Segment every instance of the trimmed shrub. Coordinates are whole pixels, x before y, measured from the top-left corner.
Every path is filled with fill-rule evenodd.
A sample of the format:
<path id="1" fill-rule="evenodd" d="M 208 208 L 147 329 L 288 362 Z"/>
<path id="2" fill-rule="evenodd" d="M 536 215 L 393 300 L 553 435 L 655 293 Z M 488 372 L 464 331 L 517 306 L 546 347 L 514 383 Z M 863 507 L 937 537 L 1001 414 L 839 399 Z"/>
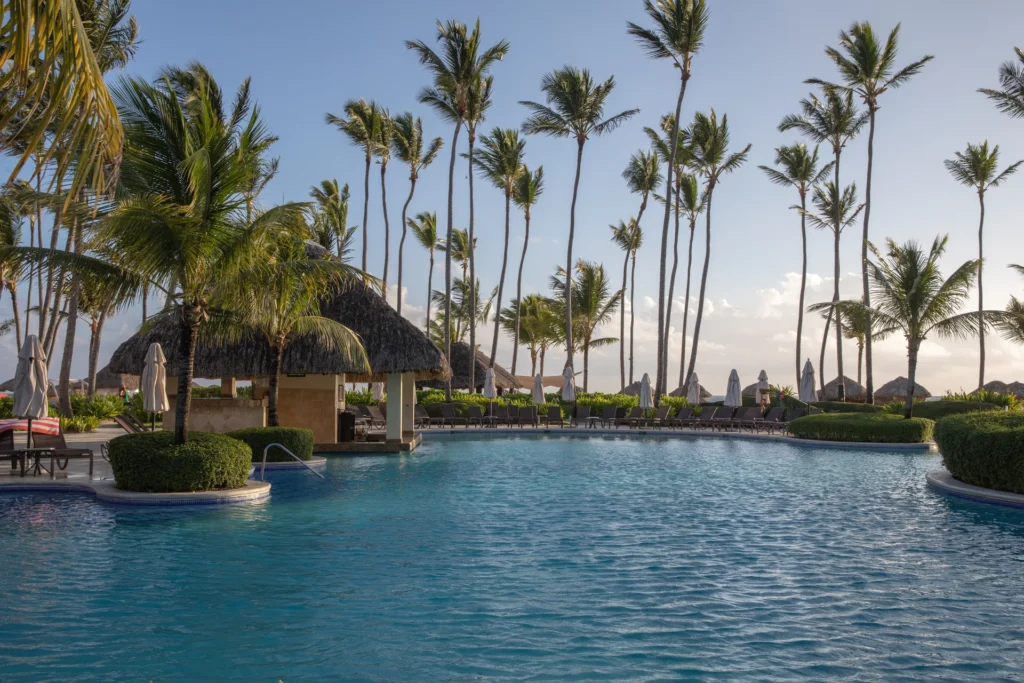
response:
<path id="1" fill-rule="evenodd" d="M 190 432 L 188 443 L 179 446 L 173 445 L 173 433 L 166 431 L 122 435 L 108 443 L 109 457 L 117 488 L 137 492 L 190 492 L 244 487 L 252 459 L 252 451 L 246 443 L 226 435 L 203 432 Z"/>
<path id="2" fill-rule="evenodd" d="M 882 406 L 860 403 L 856 403 L 832 401 L 821 401 L 810 404 L 826 413 L 878 413 L 883 410 Z"/>
<path id="3" fill-rule="evenodd" d="M 251 448 L 253 461 L 262 463 L 263 451 L 269 444 L 279 443 L 286 447 L 303 460 L 309 460 L 313 454 L 314 439 L 312 430 L 307 429 L 283 427 L 266 427 L 242 429 L 227 433 L 227 436 L 243 441 Z M 293 462 L 293 459 L 280 449 L 276 448 L 270 450 L 267 454 L 267 462 Z"/>
<path id="4" fill-rule="evenodd" d="M 100 423 L 100 418 L 87 415 L 77 415 L 73 418 L 59 417 L 61 430 L 65 433 L 86 432 L 95 432 Z"/>
<path id="5" fill-rule="evenodd" d="M 790 434 L 798 438 L 829 441 L 885 443 L 921 443 L 930 441 L 935 423 L 931 420 L 917 417 L 908 420 L 898 416 L 882 414 L 846 413 L 827 413 L 801 417 L 789 423 L 787 430 Z"/>
<path id="6" fill-rule="evenodd" d="M 1010 492 L 1024 494 L 1024 415 L 1018 412 L 988 411 L 955 415 L 944 418 L 936 424 L 935 439 L 940 449 L 945 467 L 955 478 L 968 484 Z"/>
<path id="7" fill-rule="evenodd" d="M 972 401 L 925 401 L 913 404 L 913 416 L 936 420 L 952 415 L 984 411 L 997 411 L 1000 407 L 988 403 Z"/>

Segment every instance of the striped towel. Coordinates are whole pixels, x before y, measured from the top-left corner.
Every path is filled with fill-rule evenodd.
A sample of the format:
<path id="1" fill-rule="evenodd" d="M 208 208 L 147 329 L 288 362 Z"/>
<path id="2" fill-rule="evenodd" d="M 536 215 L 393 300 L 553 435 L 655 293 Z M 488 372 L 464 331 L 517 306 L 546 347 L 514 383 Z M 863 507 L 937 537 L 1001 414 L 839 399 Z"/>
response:
<path id="1" fill-rule="evenodd" d="M 60 432 L 60 427 L 59 418 L 51 418 L 46 418 L 32 419 L 32 432 L 37 433 L 51 435 L 58 435 Z M 8 431 L 27 431 L 28 427 L 28 419 L 14 418 L 12 419 L 0 419 L 0 433 Z"/>

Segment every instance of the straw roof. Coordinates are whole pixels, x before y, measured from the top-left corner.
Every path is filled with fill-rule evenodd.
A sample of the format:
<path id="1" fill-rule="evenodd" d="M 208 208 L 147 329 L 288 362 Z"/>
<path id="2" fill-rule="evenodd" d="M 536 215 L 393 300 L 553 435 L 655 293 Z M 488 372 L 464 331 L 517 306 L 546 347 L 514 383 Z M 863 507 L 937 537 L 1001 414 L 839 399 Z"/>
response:
<path id="1" fill-rule="evenodd" d="M 686 397 L 687 393 L 687 389 L 684 385 L 683 387 L 678 387 L 668 394 L 671 397 Z M 712 394 L 701 384 L 699 384 L 699 394 L 702 400 L 709 398 Z"/>
<path id="2" fill-rule="evenodd" d="M 876 401 L 881 400 L 902 399 L 906 397 L 909 384 L 909 380 L 904 377 L 900 376 L 878 388 L 874 395 Z M 915 382 L 913 394 L 915 398 L 927 398 L 933 396 L 928 390 Z"/>
<path id="3" fill-rule="evenodd" d="M 565 378 L 561 375 L 546 375 L 542 377 L 542 387 L 551 387 L 562 388 Z M 515 379 L 521 387 L 532 389 L 534 380 L 534 376 L 524 375 L 514 375 Z"/>
<path id="4" fill-rule="evenodd" d="M 452 389 L 470 389 L 470 359 L 474 358 L 475 364 L 474 377 L 475 389 L 483 389 L 487 369 L 489 365 L 489 357 L 477 348 L 475 355 L 471 354 L 469 345 L 463 342 L 452 342 L 451 347 L 451 359 Z M 514 376 L 496 363 L 494 366 L 495 388 L 505 390 L 519 390 L 521 386 Z M 440 380 L 419 382 L 421 386 L 439 388 L 444 387 L 444 382 Z"/>
<path id="5" fill-rule="evenodd" d="M 346 374 L 346 381 L 383 381 L 389 372 L 414 372 L 418 379 L 446 378 L 449 371 L 443 355 L 417 327 L 394 311 L 379 294 L 357 281 L 349 285 L 322 307 L 322 314 L 348 327 L 361 338 L 369 363 L 369 368 L 359 359 L 347 360 L 341 352 L 329 352 L 310 335 L 298 337 L 290 342 L 282 359 L 281 374 Z M 264 336 L 252 334 L 232 343 L 207 342 L 200 338 L 195 354 L 194 377 L 212 379 L 231 377 L 245 379 L 270 376 L 272 364 L 272 351 Z M 155 323 L 145 334 L 137 333 L 120 345 L 111 358 L 108 368 L 115 373 L 141 373 L 149 345 L 154 342 L 160 343 L 167 359 L 167 376 L 178 376 L 183 369 L 179 366 L 179 326 L 170 319 Z"/>
<path id="6" fill-rule="evenodd" d="M 636 381 L 626 387 L 619 392 L 617 392 L 621 395 L 634 396 L 640 396 L 641 381 Z"/>
<path id="7" fill-rule="evenodd" d="M 844 376 L 845 398 L 850 401 L 865 401 L 867 395 L 865 387 L 848 377 Z M 838 400 L 838 395 L 839 377 L 826 384 L 822 396 L 822 400 L 827 401 L 833 401 Z"/>
<path id="8" fill-rule="evenodd" d="M 96 380 L 96 390 L 118 390 L 122 386 L 129 391 L 135 391 L 139 389 L 140 384 L 140 379 L 139 375 L 113 372 L 109 365 L 97 371 Z"/>
<path id="9" fill-rule="evenodd" d="M 1007 392 L 1012 393 L 1020 398 L 1024 398 L 1024 383 L 1018 382 L 1013 382 L 1007 385 Z"/>
<path id="10" fill-rule="evenodd" d="M 1008 384 L 1004 382 L 998 381 L 991 381 L 984 384 L 982 389 L 992 392 L 1003 394 L 1008 393 Z"/>

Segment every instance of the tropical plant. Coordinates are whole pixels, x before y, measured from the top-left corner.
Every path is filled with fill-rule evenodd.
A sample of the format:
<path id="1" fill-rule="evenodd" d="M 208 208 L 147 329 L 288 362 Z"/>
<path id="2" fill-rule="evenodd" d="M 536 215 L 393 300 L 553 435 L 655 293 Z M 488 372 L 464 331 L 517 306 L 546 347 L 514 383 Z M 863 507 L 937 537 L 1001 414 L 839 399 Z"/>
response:
<path id="1" fill-rule="evenodd" d="M 609 226 L 612 232 L 612 241 L 624 252 L 623 277 L 621 292 L 624 301 L 627 284 L 627 270 L 632 260 L 632 275 L 630 283 L 630 311 L 629 384 L 632 384 L 634 369 L 634 328 L 635 316 L 634 312 L 636 255 L 643 241 L 643 232 L 636 219 L 630 218 L 628 222 L 621 221 L 616 225 Z M 625 371 L 623 353 L 625 346 L 625 307 L 624 303 L 620 307 L 620 378 L 625 389 Z"/>
<path id="2" fill-rule="evenodd" d="M 868 318 L 860 311 L 846 311 L 840 315 L 838 323 L 842 331 L 843 337 L 856 343 L 858 352 L 857 359 L 857 376 L 856 380 L 858 384 L 862 383 L 862 367 L 867 324 L 869 324 Z M 877 320 L 872 319 L 869 323 L 873 326 L 872 337 L 877 341 L 883 341 L 898 330 L 884 326 Z M 825 311 L 821 313 L 823 319 L 829 315 L 830 311 Z"/>
<path id="3" fill-rule="evenodd" d="M 810 153 L 804 143 L 797 142 L 791 145 L 776 148 L 775 168 L 763 165 L 759 167 L 768 177 L 771 182 L 781 186 L 796 188 L 801 204 L 790 208 L 798 209 L 800 217 L 801 245 L 802 260 L 800 290 L 799 294 L 795 362 L 795 371 L 798 386 L 801 376 L 801 361 L 803 357 L 801 348 L 807 267 L 806 202 L 808 193 L 825 179 L 832 170 L 832 162 L 820 166 L 818 155 L 818 144 Z M 858 383 L 861 375 L 858 370 Z"/>
<path id="4" fill-rule="evenodd" d="M 543 357 L 547 348 L 556 341 L 549 332 L 552 326 L 551 321 L 553 317 L 550 299 L 532 293 L 520 302 L 518 298 L 507 307 L 501 310 L 500 317 L 501 323 L 506 332 L 514 336 L 517 344 L 523 344 L 528 348 L 531 362 L 531 376 L 537 374 L 538 359 L 543 363 Z M 553 325 L 557 326 L 558 322 L 556 318 Z M 543 372 L 543 364 L 540 371 Z"/>
<path id="5" fill-rule="evenodd" d="M 486 299 L 481 298 L 479 281 L 472 288 L 466 278 L 454 280 L 452 287 L 452 298 L 451 305 L 453 329 L 449 331 L 453 342 L 464 342 L 469 328 L 470 319 L 474 319 L 478 322 L 486 322 L 490 317 L 496 291 L 492 291 L 490 296 Z M 442 325 L 436 320 L 432 323 L 429 335 L 436 346 L 443 338 L 444 330 Z M 432 297 L 435 305 L 441 305 L 445 293 L 434 291 Z"/>
<path id="6" fill-rule="evenodd" d="M 933 56 L 927 56 L 900 69 L 896 70 L 895 61 L 898 51 L 899 23 L 894 27 L 883 45 L 869 22 L 855 22 L 848 31 L 839 32 L 839 49 L 827 47 L 825 52 L 837 66 L 844 85 L 837 85 L 818 79 L 809 79 L 807 83 L 820 85 L 828 89 L 858 95 L 866 105 L 869 122 L 866 180 L 861 251 L 863 297 L 869 311 L 871 306 L 868 267 L 868 255 L 869 225 L 871 209 L 872 175 L 874 155 L 873 148 L 878 98 L 887 91 L 896 89 L 907 83 Z M 867 402 L 873 403 L 872 326 L 868 320 L 865 343 Z"/>
<path id="7" fill-rule="evenodd" d="M 356 100 L 352 99 L 344 104 L 345 119 L 327 112 L 325 119 L 327 123 L 334 126 L 348 138 L 351 144 L 362 149 L 365 156 L 364 199 L 362 229 L 362 270 L 368 273 L 368 231 L 369 179 L 371 166 L 374 155 L 378 153 L 378 147 L 381 134 L 382 112 L 379 106 L 372 99 L 369 103 L 363 99 Z"/>
<path id="8" fill-rule="evenodd" d="M 621 304 L 623 293 L 619 291 L 612 292 L 609 280 L 602 265 L 580 259 L 576 265 L 575 274 L 571 279 L 571 293 L 568 298 L 565 291 L 566 273 L 560 268 L 550 282 L 555 295 L 555 302 L 561 309 L 572 305 L 573 314 L 574 342 L 583 354 L 584 367 L 583 374 L 583 392 L 587 391 L 589 372 L 589 349 L 616 343 L 617 339 L 613 337 L 594 338 L 597 329 L 611 319 L 617 306 Z M 572 303 L 567 305 L 566 300 L 570 298 Z"/>
<path id="9" fill-rule="evenodd" d="M 526 134 L 543 134 L 554 137 L 574 137 L 578 146 L 570 218 L 565 274 L 567 288 L 571 287 L 569 280 L 573 264 L 572 254 L 575 230 L 575 213 L 584 145 L 591 136 L 601 136 L 612 131 L 640 110 L 627 110 L 606 118 L 604 114 L 605 102 L 615 86 L 614 75 L 601 83 L 596 83 L 588 70 L 567 66 L 543 76 L 541 86 L 547 104 L 528 101 L 520 102 L 531 112 L 521 127 Z M 573 348 L 572 297 L 568 297 L 565 307 L 565 326 L 567 341 L 568 368 L 573 366 L 572 352 Z"/>
<path id="10" fill-rule="evenodd" d="M 686 334 L 688 326 L 688 322 L 692 261 L 692 252 L 697 220 L 704 209 L 704 199 L 702 195 L 696 178 L 691 175 L 682 176 L 679 194 L 680 211 L 686 214 L 688 222 L 690 236 L 689 237 L 685 293 L 683 301 L 683 320 L 681 336 L 681 346 L 679 387 L 685 387 L 686 345 Z"/>
<path id="11" fill-rule="evenodd" d="M 402 232 L 398 253 L 397 291 L 396 310 L 401 316 L 403 292 L 402 290 L 404 245 L 406 240 L 408 223 L 407 212 L 413 197 L 420 172 L 431 164 L 437 157 L 444 144 L 444 139 L 438 136 L 425 145 L 421 119 L 407 112 L 394 117 L 391 144 L 395 157 L 409 166 L 410 190 L 402 210 Z"/>
<path id="12" fill-rule="evenodd" d="M 408 226 L 412 231 L 417 240 L 429 252 L 428 283 L 427 291 L 432 292 L 432 280 L 434 265 L 434 251 L 439 248 L 443 249 L 444 245 L 439 240 L 435 212 L 421 212 L 413 218 L 408 219 Z M 431 298 L 428 296 L 425 327 L 428 331 L 430 327 Z"/>
<path id="13" fill-rule="evenodd" d="M 422 89 L 418 101 L 431 107 L 444 120 L 454 124 L 449 169 L 447 219 L 445 244 L 452 242 L 454 173 L 457 153 L 457 140 L 470 108 L 474 88 L 478 88 L 495 62 L 501 60 L 510 48 L 508 42 L 503 40 L 486 49 L 480 49 L 480 24 L 478 19 L 471 33 L 463 23 L 452 21 L 437 24 L 437 40 L 441 45 L 441 54 L 437 53 L 422 41 L 406 41 L 406 47 L 414 52 L 433 77 L 433 86 Z M 446 356 L 451 359 L 450 346 L 451 253 L 446 251 L 445 280 L 446 286 L 444 335 Z M 450 380 L 446 386 L 446 398 L 451 399 Z"/>
<path id="14" fill-rule="evenodd" d="M 751 145 L 747 145 L 739 152 L 729 153 L 729 133 L 726 114 L 719 121 L 713 109 L 708 115 L 698 111 L 691 127 L 692 168 L 705 179 L 704 192 L 704 205 L 706 225 L 706 247 L 689 363 L 686 375 L 687 382 L 694 369 L 697 356 L 700 331 L 702 320 L 710 255 L 712 215 L 712 199 L 714 191 L 723 176 L 736 170 L 746 161 Z"/>
<path id="15" fill-rule="evenodd" d="M 665 189 L 666 202 L 661 240 L 658 303 L 658 355 L 655 396 L 659 398 L 665 393 L 667 377 L 666 320 L 666 280 L 668 235 L 672 206 L 670 198 L 674 195 L 673 174 L 675 170 L 681 112 L 686 88 L 691 75 L 692 58 L 703 46 L 704 35 L 709 19 L 709 11 L 704 0 L 644 0 L 644 10 L 655 28 L 649 29 L 630 22 L 627 29 L 629 34 L 634 37 L 648 56 L 654 59 L 668 59 L 679 72 L 680 86 L 670 134 Z"/>
<path id="16" fill-rule="evenodd" d="M 530 231 L 531 211 L 543 190 L 543 165 L 532 172 L 527 165 L 523 164 L 521 172 L 517 178 L 512 199 L 523 211 L 525 224 L 523 247 L 517 275 L 516 302 L 522 301 L 522 275 L 529 241 Z M 513 353 L 511 367 L 511 373 L 515 375 L 517 364 L 518 348 L 520 341 L 520 325 L 519 316 L 521 308 L 516 306 L 515 311 L 516 318 L 513 333 Z"/>
<path id="17" fill-rule="evenodd" d="M 343 258 L 344 244 L 350 237 L 350 230 L 347 225 L 350 194 L 348 183 L 340 189 L 336 179 L 324 179 L 319 186 L 311 187 L 310 196 L 316 203 L 313 215 L 312 232 L 326 249 L 335 253 L 339 258 Z"/>
<path id="18" fill-rule="evenodd" d="M 17 293 L 17 284 L 21 276 L 21 266 L 19 260 L 9 251 L 20 244 L 23 221 L 15 203 L 9 196 L 8 187 L 0 189 L 0 299 L 5 288 L 9 293 L 11 300 L 13 317 L 11 321 L 15 331 L 16 345 L 20 344 L 22 340 L 19 308 Z"/>
<path id="19" fill-rule="evenodd" d="M 839 188 L 841 154 L 847 143 L 854 138 L 868 121 L 868 114 L 858 112 L 853 103 L 853 95 L 850 90 L 843 94 L 834 88 L 825 88 L 822 94 L 823 100 L 812 94 L 800 102 L 801 114 L 785 116 L 778 126 L 780 132 L 796 129 L 817 144 L 826 143 L 831 145 L 834 157 L 833 166 L 833 187 Z M 841 336 L 837 329 L 837 356 L 839 377 L 843 377 Z M 834 213 L 833 224 L 842 226 L 841 201 L 832 203 Z M 845 401 L 845 387 L 843 382 L 838 382 L 838 401 Z M 827 319 L 823 338 L 827 340 L 831 318 Z M 821 389 L 824 391 L 825 378 L 819 367 Z M 872 402 L 874 397 L 869 396 L 867 401 Z"/>
<path id="20" fill-rule="evenodd" d="M 1002 89 L 1000 90 L 982 88 L 978 90 L 995 102 L 998 109 L 1014 118 L 1024 118 L 1024 51 L 1020 48 L 1014 48 L 1018 63 L 1007 61 L 1002 64 L 999 71 L 999 78 Z"/>
<path id="21" fill-rule="evenodd" d="M 1005 168 L 1002 172 L 998 172 L 999 145 L 994 145 L 990 151 L 987 140 L 978 145 L 968 143 L 966 150 L 955 154 L 955 158 L 944 162 L 947 169 L 956 181 L 973 189 L 978 195 L 980 210 L 978 233 L 978 267 L 979 353 L 979 373 L 978 388 L 983 388 L 984 382 L 986 354 L 983 309 L 983 234 L 985 214 L 985 196 L 988 189 L 1002 184 L 1024 161 L 1018 161 Z"/>

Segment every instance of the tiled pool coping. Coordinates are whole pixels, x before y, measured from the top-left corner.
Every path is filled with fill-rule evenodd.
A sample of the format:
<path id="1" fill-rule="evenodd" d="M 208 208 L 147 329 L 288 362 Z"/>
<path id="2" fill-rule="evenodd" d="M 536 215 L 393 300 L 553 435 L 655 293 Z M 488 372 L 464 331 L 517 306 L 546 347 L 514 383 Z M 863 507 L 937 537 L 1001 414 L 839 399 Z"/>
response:
<path id="1" fill-rule="evenodd" d="M 0 481 L 0 493 L 7 492 L 45 491 L 50 492 L 81 492 L 94 494 L 98 500 L 121 505 L 148 506 L 172 506 L 225 505 L 245 503 L 270 497 L 271 483 L 247 480 L 245 486 L 237 489 L 182 493 L 142 493 L 123 491 L 116 488 L 112 480 L 59 479 L 25 479 L 13 477 L 6 481 Z"/>
<path id="2" fill-rule="evenodd" d="M 939 491 L 953 496 L 976 501 L 1019 508 L 1024 508 L 1024 495 L 984 488 L 968 484 L 956 479 L 947 470 L 937 470 L 928 473 L 925 478 L 930 486 Z"/>

